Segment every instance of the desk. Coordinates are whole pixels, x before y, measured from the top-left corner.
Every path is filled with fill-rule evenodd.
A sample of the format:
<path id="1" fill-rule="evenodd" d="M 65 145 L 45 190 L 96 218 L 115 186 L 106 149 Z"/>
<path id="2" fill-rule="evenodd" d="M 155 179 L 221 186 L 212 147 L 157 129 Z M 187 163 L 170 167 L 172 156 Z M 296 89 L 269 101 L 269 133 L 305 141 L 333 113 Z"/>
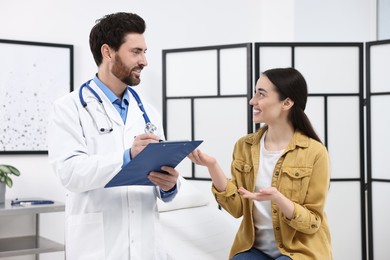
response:
<path id="1" fill-rule="evenodd" d="M 0 240 L 0 257 L 6 257 L 35 254 L 35 258 L 39 260 L 39 254 L 51 252 L 64 251 L 64 245 L 40 236 L 39 232 L 40 230 L 39 225 L 40 227 L 39 215 L 43 213 L 62 212 L 66 209 L 64 203 L 56 202 L 53 204 L 49 204 L 25 206 L 12 206 L 10 200 L 7 200 L 4 204 L 0 204 L 0 218 L 3 216 L 30 215 L 35 215 L 35 235 L 30 236 L 26 236 L 2 238 Z"/>

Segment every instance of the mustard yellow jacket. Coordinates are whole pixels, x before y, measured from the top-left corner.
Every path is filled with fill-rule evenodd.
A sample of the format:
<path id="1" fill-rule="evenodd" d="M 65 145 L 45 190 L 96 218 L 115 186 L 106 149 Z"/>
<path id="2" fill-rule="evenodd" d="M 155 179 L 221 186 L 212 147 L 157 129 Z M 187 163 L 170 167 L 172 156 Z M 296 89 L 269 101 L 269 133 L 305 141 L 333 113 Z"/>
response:
<path id="1" fill-rule="evenodd" d="M 275 204 L 271 202 L 274 233 L 276 243 L 281 253 L 290 257 L 295 260 L 332 260 L 331 239 L 327 219 L 324 208 L 330 181 L 328 152 L 325 147 L 320 143 L 306 136 L 297 130 L 291 141 L 276 164 L 272 180 L 272 186 L 277 188 L 285 196 L 294 202 L 294 214 L 291 220 L 286 218 Z M 228 182 L 225 192 L 218 192 L 213 186 L 212 190 L 218 203 L 233 216 L 237 218 L 244 216 L 235 238 L 230 254 L 230 258 L 237 254 L 253 247 L 255 238 L 255 231 L 253 217 L 253 201 L 241 197 L 237 191 L 238 187 L 243 187 L 250 191 L 254 191 L 259 165 L 259 157 L 260 151 L 259 146 L 260 140 L 266 129 L 262 128 L 256 133 L 250 134 L 238 140 L 235 145 L 231 167 L 232 178 Z"/>

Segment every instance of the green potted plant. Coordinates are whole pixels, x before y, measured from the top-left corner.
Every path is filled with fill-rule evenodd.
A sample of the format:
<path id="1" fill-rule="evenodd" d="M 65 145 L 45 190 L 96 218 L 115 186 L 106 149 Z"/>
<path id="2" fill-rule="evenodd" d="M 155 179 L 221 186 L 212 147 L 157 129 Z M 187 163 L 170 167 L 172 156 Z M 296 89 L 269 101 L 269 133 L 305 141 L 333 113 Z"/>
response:
<path id="1" fill-rule="evenodd" d="M 6 187 L 7 185 L 10 189 L 13 185 L 13 182 L 11 177 L 12 175 L 17 176 L 21 175 L 20 174 L 20 171 L 16 168 L 10 165 L 0 164 L 0 204 L 5 202 L 5 195 Z"/>

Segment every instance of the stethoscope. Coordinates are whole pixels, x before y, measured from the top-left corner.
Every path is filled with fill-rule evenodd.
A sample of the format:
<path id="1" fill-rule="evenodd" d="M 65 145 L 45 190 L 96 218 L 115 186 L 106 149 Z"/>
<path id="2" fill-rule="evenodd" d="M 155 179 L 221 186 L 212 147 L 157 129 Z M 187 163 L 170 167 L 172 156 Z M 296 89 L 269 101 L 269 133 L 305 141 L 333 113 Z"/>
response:
<path id="1" fill-rule="evenodd" d="M 102 100 L 96 91 L 91 88 L 89 84 L 91 80 L 89 80 L 82 85 L 79 90 L 79 98 L 81 103 L 91 117 L 99 133 L 104 134 L 111 133 L 113 130 L 113 123 L 109 116 L 108 115 Z M 93 117 L 83 97 L 82 91 L 85 86 L 93 95 L 94 95 L 103 111 L 105 115 L 106 121 L 108 127 L 99 127 L 94 116 Z M 138 94 L 131 87 L 127 87 L 127 88 L 131 93 L 135 99 L 143 115 L 145 122 L 145 133 L 150 133 L 155 134 L 157 130 L 157 127 L 153 124 L 151 122 L 145 110 Z"/>

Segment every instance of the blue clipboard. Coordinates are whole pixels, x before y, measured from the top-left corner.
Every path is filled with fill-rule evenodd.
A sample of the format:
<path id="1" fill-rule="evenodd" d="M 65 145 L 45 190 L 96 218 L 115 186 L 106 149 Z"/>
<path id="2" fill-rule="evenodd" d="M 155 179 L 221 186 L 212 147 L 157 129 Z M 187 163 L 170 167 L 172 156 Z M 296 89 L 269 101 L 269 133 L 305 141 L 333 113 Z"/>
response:
<path id="1" fill-rule="evenodd" d="M 176 167 L 183 159 L 200 145 L 204 141 L 198 140 L 193 141 L 173 141 L 167 142 L 151 143 L 148 145 L 132 160 L 107 183 L 105 187 L 106 188 L 118 186 L 137 185 L 141 185 L 154 186 L 154 184 L 147 179 L 148 174 L 152 171 L 162 172 L 160 167 L 165 166 Z"/>

